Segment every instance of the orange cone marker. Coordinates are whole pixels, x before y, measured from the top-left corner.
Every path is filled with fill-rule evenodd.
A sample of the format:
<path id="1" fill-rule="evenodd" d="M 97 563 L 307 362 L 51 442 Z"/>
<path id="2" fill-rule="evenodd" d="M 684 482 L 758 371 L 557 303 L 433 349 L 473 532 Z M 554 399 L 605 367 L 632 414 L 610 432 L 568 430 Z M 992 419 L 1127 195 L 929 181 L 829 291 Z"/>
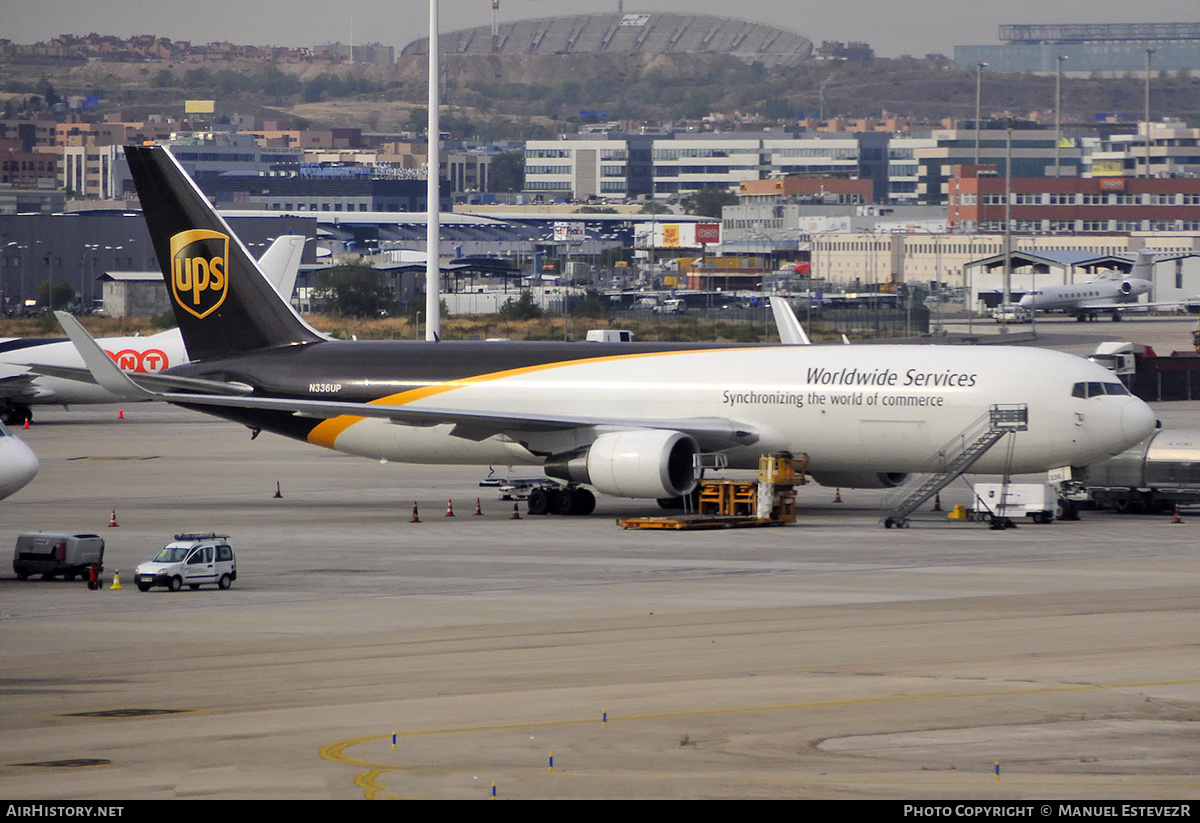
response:
<path id="1" fill-rule="evenodd" d="M 519 508 L 518 503 L 514 502 L 512 515 L 510 519 L 515 520 L 521 519 L 519 512 Z"/>
<path id="2" fill-rule="evenodd" d="M 473 513 L 474 516 L 482 516 L 481 504 L 480 503 L 480 498 L 477 497 L 476 505 L 475 509 Z"/>
<path id="3" fill-rule="evenodd" d="M 411 519 L 410 518 L 410 523 L 420 523 L 418 511 L 418 506 L 416 500 L 414 502 Z"/>
<path id="4" fill-rule="evenodd" d="M 108 527 L 118 527 L 119 525 L 116 520 L 115 509 L 112 509 L 110 521 L 108 524 Z"/>
<path id="5" fill-rule="evenodd" d="M 452 506 L 452 499 L 448 500 L 447 509 L 445 515 L 447 517 L 454 517 L 455 515 Z"/>

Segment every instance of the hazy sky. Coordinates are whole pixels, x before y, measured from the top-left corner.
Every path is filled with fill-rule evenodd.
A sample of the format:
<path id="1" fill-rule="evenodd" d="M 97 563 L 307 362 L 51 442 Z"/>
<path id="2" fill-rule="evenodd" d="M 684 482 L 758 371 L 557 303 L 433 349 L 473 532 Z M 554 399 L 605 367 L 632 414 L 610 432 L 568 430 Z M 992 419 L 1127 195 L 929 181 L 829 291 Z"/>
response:
<path id="1" fill-rule="evenodd" d="M 307 46 L 328 42 L 379 42 L 399 48 L 426 33 L 428 0 L 0 0 L 0 36 L 19 43 L 38 42 L 62 33 L 149 34 L 196 42 L 224 41 L 270 45 Z M 626 0 L 625 11 L 661 11 L 710 13 L 769 23 L 804 33 L 819 44 L 823 40 L 866 41 L 882 56 L 939 52 L 950 55 L 955 44 L 995 44 L 1000 23 L 1128 22 L 1200 22 L 1200 9 L 1195 0 L 930 0 L 836 0 L 822 3 L 809 0 L 743 0 L 735 4 L 702 3 L 695 0 Z M 567 14 L 616 11 L 617 0 L 501 0 L 501 21 Z M 442 31 L 491 24 L 490 0 L 440 0 Z"/>

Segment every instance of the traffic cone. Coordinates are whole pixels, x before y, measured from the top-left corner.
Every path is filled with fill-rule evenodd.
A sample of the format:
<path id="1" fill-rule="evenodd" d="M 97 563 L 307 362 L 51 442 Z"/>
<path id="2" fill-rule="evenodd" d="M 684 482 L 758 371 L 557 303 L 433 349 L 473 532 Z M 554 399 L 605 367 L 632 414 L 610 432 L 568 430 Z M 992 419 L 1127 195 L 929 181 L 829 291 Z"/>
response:
<path id="1" fill-rule="evenodd" d="M 418 506 L 416 500 L 414 502 L 411 519 L 410 518 L 410 523 L 420 523 L 418 512 Z"/>
<path id="2" fill-rule="evenodd" d="M 452 499 L 448 499 L 447 509 L 444 516 L 447 517 L 454 517 L 455 515 L 452 505 Z"/>
<path id="3" fill-rule="evenodd" d="M 25 418 L 23 426 L 24 431 L 25 430 L 29 430 L 30 426 L 30 422 L 29 418 Z"/>
<path id="4" fill-rule="evenodd" d="M 840 494 L 840 487 L 837 487 L 835 493 L 834 503 L 842 503 L 843 501 Z"/>
<path id="5" fill-rule="evenodd" d="M 280 481 L 277 481 L 276 490 L 273 496 L 273 499 L 282 499 L 282 495 L 281 490 Z"/>
<path id="6" fill-rule="evenodd" d="M 940 492 L 935 495 L 935 500 L 934 505 L 932 511 L 937 512 L 942 511 L 942 506 L 940 500 Z"/>
<path id="7" fill-rule="evenodd" d="M 113 582 L 109 590 L 118 590 L 122 589 L 119 579 L 119 569 L 114 569 Z"/>
<path id="8" fill-rule="evenodd" d="M 108 527 L 118 527 L 119 525 L 117 522 L 115 512 L 115 507 L 111 512 L 110 522 L 108 523 Z"/>
<path id="9" fill-rule="evenodd" d="M 521 519 L 519 512 L 519 508 L 518 503 L 514 502 L 512 515 L 510 519 L 515 520 Z"/>
<path id="10" fill-rule="evenodd" d="M 1182 524 L 1183 522 L 1180 514 L 1180 510 L 1178 504 L 1175 504 L 1173 518 L 1171 522 L 1173 524 Z"/>
<path id="11" fill-rule="evenodd" d="M 119 408 L 118 417 L 118 419 L 124 419 L 123 408 Z"/>
<path id="12" fill-rule="evenodd" d="M 481 509 L 480 498 L 477 497 L 476 506 L 472 516 L 482 516 L 483 514 Z"/>

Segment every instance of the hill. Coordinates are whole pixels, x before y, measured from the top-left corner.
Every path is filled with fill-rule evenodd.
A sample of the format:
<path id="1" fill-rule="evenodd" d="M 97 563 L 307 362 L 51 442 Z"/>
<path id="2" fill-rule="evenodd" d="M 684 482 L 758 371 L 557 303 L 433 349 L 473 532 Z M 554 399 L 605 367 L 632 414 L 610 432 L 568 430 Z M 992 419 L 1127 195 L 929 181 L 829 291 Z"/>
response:
<path id="1" fill-rule="evenodd" d="M 448 56 L 443 64 L 443 128 L 484 139 L 545 137 L 576 128 L 582 111 L 607 111 L 611 119 L 662 121 L 697 119 L 709 115 L 784 122 L 821 112 L 823 95 L 825 116 L 878 117 L 885 111 L 935 125 L 944 118 L 969 119 L 975 112 L 975 75 L 927 61 L 907 59 L 817 64 L 770 70 L 717 54 Z M 414 55 L 391 65 L 348 65 L 268 64 L 233 61 L 203 64 L 73 62 L 8 63 L 0 65 L 0 96 L 10 117 L 34 107 L 31 96 L 43 97 L 48 86 L 58 95 L 99 95 L 103 110 L 118 110 L 131 119 L 152 112 L 181 113 L 185 98 L 215 98 L 219 113 L 254 113 L 315 127 L 358 126 L 368 130 L 405 130 L 424 121 L 426 61 Z M 1124 112 L 1136 121 L 1142 109 L 1143 80 L 1135 75 L 1122 78 L 1068 78 L 1063 81 L 1064 119 L 1092 123 L 1097 112 Z M 1033 111 L 1053 111 L 1054 77 L 989 73 L 984 75 L 983 111 L 1024 116 Z M 1171 75 L 1152 80 L 1152 115 L 1200 121 L 1200 78 Z"/>

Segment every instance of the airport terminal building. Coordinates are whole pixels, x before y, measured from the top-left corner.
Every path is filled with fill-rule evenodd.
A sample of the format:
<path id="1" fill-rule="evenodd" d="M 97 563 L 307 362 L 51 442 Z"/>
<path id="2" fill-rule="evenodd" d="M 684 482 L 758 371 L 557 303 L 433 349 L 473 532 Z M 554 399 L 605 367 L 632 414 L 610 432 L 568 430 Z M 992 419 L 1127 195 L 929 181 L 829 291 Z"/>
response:
<path id="1" fill-rule="evenodd" d="M 1065 58 L 1063 72 L 1120 75 L 1131 72 L 1145 72 L 1147 50 L 1152 50 L 1151 66 L 1154 71 L 1197 71 L 1200 66 L 1200 23 L 1098 23 L 1081 24 L 1000 25 L 999 38 L 1007 42 L 1001 45 L 962 45 L 954 48 L 955 65 L 958 70 L 974 71 L 979 63 L 986 63 L 989 71 L 1006 72 L 1051 73 L 1056 71 L 1059 57 Z"/>

